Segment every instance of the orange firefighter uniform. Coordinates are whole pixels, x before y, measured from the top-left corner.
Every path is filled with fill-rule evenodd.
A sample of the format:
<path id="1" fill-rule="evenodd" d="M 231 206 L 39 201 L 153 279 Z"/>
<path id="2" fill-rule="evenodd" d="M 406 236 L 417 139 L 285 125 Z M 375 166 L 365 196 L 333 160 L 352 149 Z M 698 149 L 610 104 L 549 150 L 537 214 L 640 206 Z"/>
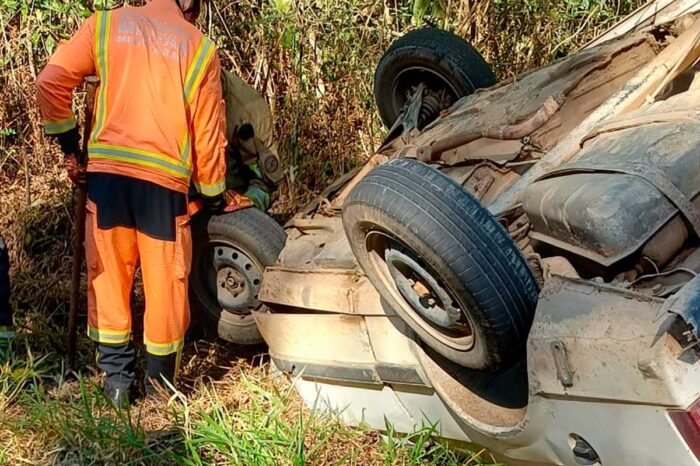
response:
<path id="1" fill-rule="evenodd" d="M 149 376 L 173 377 L 189 320 L 187 280 L 191 257 L 191 243 L 187 212 L 187 192 L 192 184 L 202 196 L 214 198 L 225 190 L 225 119 L 220 80 L 221 69 L 214 44 L 185 19 L 175 0 L 153 0 L 143 7 L 128 7 L 98 12 L 86 20 L 72 39 L 59 47 L 37 80 L 38 99 L 47 135 L 59 135 L 76 130 L 75 116 L 71 109 L 72 90 L 88 75 L 97 74 L 99 78 L 94 119 L 88 147 L 88 210 L 86 237 L 89 290 L 89 336 L 98 343 L 100 365 L 107 373 L 107 379 L 126 387 L 133 381 L 133 349 L 130 344 L 131 316 L 129 303 L 135 268 L 140 257 L 145 293 L 144 337 L 148 360 Z M 168 359 L 159 366 L 158 357 Z"/>

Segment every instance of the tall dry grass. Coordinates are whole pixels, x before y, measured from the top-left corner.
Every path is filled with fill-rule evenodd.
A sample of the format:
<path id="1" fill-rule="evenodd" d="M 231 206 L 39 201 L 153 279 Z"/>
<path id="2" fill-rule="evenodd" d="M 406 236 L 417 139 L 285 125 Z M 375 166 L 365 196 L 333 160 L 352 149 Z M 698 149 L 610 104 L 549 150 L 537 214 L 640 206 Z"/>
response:
<path id="1" fill-rule="evenodd" d="M 413 0 L 215 0 L 202 19 L 202 27 L 217 41 L 224 66 L 240 74 L 266 97 L 275 115 L 282 154 L 290 170 L 274 210 L 284 218 L 333 179 L 365 160 L 381 140 L 383 130 L 373 104 L 372 85 L 374 66 L 391 42 L 410 29 L 427 23 L 452 30 L 474 43 L 502 78 L 544 64 L 579 47 L 637 5 L 641 0 Z M 43 137 L 32 83 L 59 41 L 68 38 L 94 6 L 91 0 L 3 0 L 0 6 L 0 230 L 9 244 L 13 261 L 14 295 L 19 307 L 48 309 L 60 321 L 65 315 L 70 264 L 71 199 L 68 181 L 59 164 L 61 158 L 56 146 Z M 94 3 L 100 8 L 116 6 L 120 1 L 99 0 Z M 77 92 L 75 106 L 79 109 L 82 96 Z"/>

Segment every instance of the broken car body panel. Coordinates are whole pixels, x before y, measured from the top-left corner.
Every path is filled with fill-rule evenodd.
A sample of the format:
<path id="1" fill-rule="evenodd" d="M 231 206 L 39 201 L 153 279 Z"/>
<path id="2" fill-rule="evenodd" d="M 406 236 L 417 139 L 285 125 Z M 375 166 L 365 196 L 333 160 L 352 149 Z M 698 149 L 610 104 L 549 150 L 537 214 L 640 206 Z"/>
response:
<path id="1" fill-rule="evenodd" d="M 437 424 L 441 437 L 485 447 L 511 464 L 573 464 L 569 434 L 578 434 L 593 445 L 600 456 L 612 464 L 644 464 L 660 450 L 672 465 L 696 464 L 665 413 L 668 408 L 686 408 L 700 396 L 700 371 L 678 358 L 682 348 L 667 332 L 668 316 L 656 318 L 664 301 L 574 279 L 555 276 L 548 281 L 542 294 L 528 344 L 527 371 L 523 365 L 493 379 L 433 362 L 435 358 L 417 343 L 410 330 L 388 310 L 383 316 L 375 313 L 383 307 L 377 296 L 372 310 L 351 314 L 258 314 L 261 333 L 270 346 L 271 357 L 280 370 L 295 376 L 298 390 L 309 405 L 338 411 L 346 422 L 365 423 L 382 430 L 388 420 L 398 431 L 411 432 L 416 426 Z M 620 451 L 620 439 L 644 439 L 628 450 Z M 563 351 L 563 367 L 559 367 L 557 352 Z"/>

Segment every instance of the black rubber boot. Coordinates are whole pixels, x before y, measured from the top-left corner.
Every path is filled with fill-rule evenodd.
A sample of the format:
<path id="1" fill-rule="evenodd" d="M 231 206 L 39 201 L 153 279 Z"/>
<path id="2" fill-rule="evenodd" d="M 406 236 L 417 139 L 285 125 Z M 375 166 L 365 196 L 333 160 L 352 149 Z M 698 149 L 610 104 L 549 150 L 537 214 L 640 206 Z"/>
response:
<path id="1" fill-rule="evenodd" d="M 106 373 L 103 389 L 105 397 L 118 407 L 126 406 L 124 405 L 129 402 L 129 397 L 131 393 L 135 376 L 135 351 L 131 342 L 121 344 L 110 344 L 100 343 L 96 346 L 98 351 L 97 360 L 99 368 Z"/>
<path id="2" fill-rule="evenodd" d="M 103 395 L 111 404 L 120 409 L 126 407 L 131 401 L 132 385 L 125 385 L 113 382 L 107 379 L 104 383 L 103 388 Z"/>
<path id="3" fill-rule="evenodd" d="M 156 387 L 160 386 L 166 389 L 170 389 L 170 386 L 175 386 L 176 373 L 178 368 L 180 353 L 176 352 L 164 356 L 154 355 L 147 352 L 146 359 L 146 363 L 145 386 L 147 395 L 152 395 L 156 393 Z"/>

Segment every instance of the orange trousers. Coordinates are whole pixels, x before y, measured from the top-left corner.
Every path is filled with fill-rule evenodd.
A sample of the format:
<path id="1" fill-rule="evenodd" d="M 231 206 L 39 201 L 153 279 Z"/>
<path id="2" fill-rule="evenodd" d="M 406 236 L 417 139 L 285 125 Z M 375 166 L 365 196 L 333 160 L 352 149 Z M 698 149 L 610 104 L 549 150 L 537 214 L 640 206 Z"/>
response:
<path id="1" fill-rule="evenodd" d="M 188 277 L 190 269 L 192 244 L 188 216 L 183 214 L 175 219 L 175 241 L 154 238 L 132 227 L 117 226 L 109 229 L 98 228 L 98 214 L 96 204 L 88 199 L 86 222 L 86 254 L 88 270 L 88 336 L 98 343 L 118 345 L 129 342 L 132 326 L 130 304 L 130 298 L 135 270 L 140 258 L 145 297 L 144 338 L 147 353 L 158 356 L 165 356 L 180 351 L 190 319 L 188 296 Z"/>

